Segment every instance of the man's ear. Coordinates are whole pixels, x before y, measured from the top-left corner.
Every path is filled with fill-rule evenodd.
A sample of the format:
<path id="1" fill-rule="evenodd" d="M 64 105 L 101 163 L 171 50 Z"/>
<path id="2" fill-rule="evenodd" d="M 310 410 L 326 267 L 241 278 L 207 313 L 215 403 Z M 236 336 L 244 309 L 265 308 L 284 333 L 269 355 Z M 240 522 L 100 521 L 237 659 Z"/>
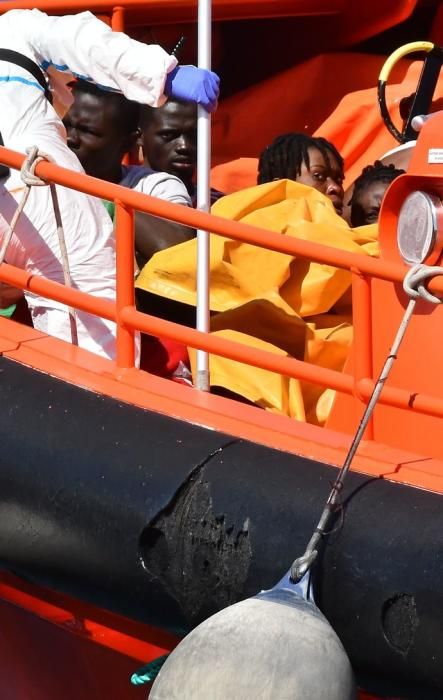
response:
<path id="1" fill-rule="evenodd" d="M 131 163 L 143 163 L 142 137 L 140 128 L 138 128 L 128 136 L 128 147 L 127 152 L 129 155 L 129 159 Z"/>
<path id="2" fill-rule="evenodd" d="M 135 148 L 133 147 L 142 145 L 141 132 L 140 128 L 137 129 L 128 134 L 126 141 L 127 150 L 131 151 Z"/>
<path id="3" fill-rule="evenodd" d="M 141 128 L 139 127 L 136 131 L 135 133 L 136 137 L 136 145 L 142 148 L 143 146 L 143 136 Z"/>

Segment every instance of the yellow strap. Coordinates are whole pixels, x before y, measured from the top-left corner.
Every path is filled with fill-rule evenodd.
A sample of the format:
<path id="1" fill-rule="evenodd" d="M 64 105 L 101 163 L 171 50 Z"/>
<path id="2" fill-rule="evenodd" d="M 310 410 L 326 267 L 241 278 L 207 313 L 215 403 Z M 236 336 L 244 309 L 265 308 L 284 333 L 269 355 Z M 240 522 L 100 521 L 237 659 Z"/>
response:
<path id="1" fill-rule="evenodd" d="M 430 52 L 435 46 L 432 42 L 426 41 L 416 41 L 404 45 L 400 47 L 391 54 L 385 62 L 381 70 L 379 77 L 379 82 L 387 82 L 390 73 L 394 65 L 402 58 L 408 54 L 421 51 Z"/>

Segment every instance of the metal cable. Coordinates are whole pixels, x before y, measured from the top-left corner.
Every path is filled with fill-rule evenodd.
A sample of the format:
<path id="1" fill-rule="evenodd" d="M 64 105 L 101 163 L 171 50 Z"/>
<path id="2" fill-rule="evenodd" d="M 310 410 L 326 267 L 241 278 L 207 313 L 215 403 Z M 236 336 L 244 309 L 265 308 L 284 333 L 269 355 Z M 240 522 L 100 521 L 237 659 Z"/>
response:
<path id="1" fill-rule="evenodd" d="M 295 560 L 292 564 L 290 578 L 293 583 L 298 583 L 311 567 L 318 555 L 318 546 L 321 539 L 326 533 L 331 519 L 335 512 L 344 483 L 354 457 L 382 390 L 391 370 L 418 300 L 422 299 L 430 303 L 439 304 L 443 303 L 443 299 L 431 294 L 425 287 L 426 281 L 438 275 L 443 275 L 443 267 L 430 267 L 423 265 L 417 265 L 408 271 L 403 282 L 403 288 L 410 298 L 390 351 L 379 376 L 350 447 L 343 465 L 333 485 L 318 523 L 303 555 Z"/>

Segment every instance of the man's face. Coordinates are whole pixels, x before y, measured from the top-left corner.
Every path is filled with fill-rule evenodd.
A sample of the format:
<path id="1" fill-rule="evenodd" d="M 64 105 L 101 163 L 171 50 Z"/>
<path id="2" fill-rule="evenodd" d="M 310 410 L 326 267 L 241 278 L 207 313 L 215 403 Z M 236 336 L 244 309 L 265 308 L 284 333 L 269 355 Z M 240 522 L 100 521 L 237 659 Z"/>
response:
<path id="1" fill-rule="evenodd" d="M 378 219 L 381 205 L 385 192 L 389 185 L 387 182 L 377 182 L 375 181 L 365 187 L 362 191 L 357 193 L 357 197 L 352 201 L 351 216 L 351 226 L 359 226 L 376 223 Z"/>
<path id="2" fill-rule="evenodd" d="M 119 182 L 121 175 L 121 159 L 130 146 L 127 133 L 123 133 L 120 123 L 115 113 L 116 109 L 114 104 L 90 94 L 78 92 L 74 97 L 74 103 L 63 120 L 67 133 L 67 142 L 69 147 L 77 156 L 87 174 L 114 182 Z"/>
<path id="3" fill-rule="evenodd" d="M 142 134 L 142 141 L 145 163 L 155 170 L 169 173 L 177 176 L 188 186 L 192 181 L 196 166 L 197 142 L 197 109 L 195 104 L 189 103 L 179 103 L 170 100 L 163 106 L 155 110 L 151 116 L 151 120 Z"/>
<path id="4" fill-rule="evenodd" d="M 320 150 L 314 147 L 310 147 L 308 151 L 310 165 L 309 169 L 303 162 L 300 174 L 293 177 L 296 181 L 314 188 L 330 198 L 338 214 L 342 215 L 344 191 L 342 186 L 344 175 L 340 166 L 332 154 L 329 154 L 329 164 L 324 158 Z"/>

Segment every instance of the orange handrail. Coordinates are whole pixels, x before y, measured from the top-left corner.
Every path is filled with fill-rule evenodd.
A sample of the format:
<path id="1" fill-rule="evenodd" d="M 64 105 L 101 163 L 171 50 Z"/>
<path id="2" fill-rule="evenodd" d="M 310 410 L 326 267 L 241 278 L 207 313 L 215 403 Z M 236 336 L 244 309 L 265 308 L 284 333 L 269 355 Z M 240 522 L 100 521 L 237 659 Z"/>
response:
<path id="1" fill-rule="evenodd" d="M 118 1 L 106 0 L 41 0 L 38 4 L 40 10 L 51 13 L 52 12 L 56 13 L 61 12 L 68 14 L 71 12 L 79 12 L 88 10 L 94 12 L 110 11 L 121 8 L 130 9 L 138 8 L 147 10 L 158 5 L 165 7 L 165 0 L 122 0 Z M 2 13 L 14 9 L 34 9 L 36 5 L 35 0 L 3 0 L 0 9 Z M 172 10 L 176 7 L 188 1 L 186 0 L 169 0 L 168 4 Z"/>
<path id="2" fill-rule="evenodd" d="M 113 15 L 121 9 L 137 15 L 150 23 L 161 24 L 171 24 L 179 22 L 195 22 L 197 18 L 197 0 L 39 0 L 37 8 L 50 14 L 69 14 L 89 10 L 98 15 Z M 226 20 L 297 16 L 337 16 L 343 13 L 343 0 L 248 0 L 241 2 L 237 0 L 213 0 L 213 18 L 217 21 Z M 3 0 L 0 4 L 0 13 L 15 9 L 33 9 L 37 6 L 34 0 Z M 118 32 L 125 28 L 122 24 L 112 22 L 112 28 Z"/>
<path id="3" fill-rule="evenodd" d="M 221 218 L 139 193 L 124 187 L 71 171 L 48 162 L 39 162 L 35 173 L 47 181 L 115 202 L 117 214 L 116 229 L 117 247 L 117 291 L 115 304 L 37 276 L 5 263 L 0 266 L 0 280 L 7 283 L 117 322 L 117 367 L 134 367 L 134 330 L 181 341 L 187 345 L 241 362 L 353 395 L 365 402 L 369 398 L 374 385 L 371 366 L 370 301 L 369 277 L 397 282 L 403 280 L 405 268 L 400 265 L 285 236 L 253 226 Z M 134 249 L 133 210 L 141 211 L 289 255 L 298 256 L 350 270 L 353 275 L 353 310 L 355 337 L 358 359 L 354 364 L 353 373 L 341 373 L 292 358 L 278 356 L 272 353 L 208 334 L 138 312 L 134 302 L 133 253 Z M 384 388 L 380 403 L 437 417 L 443 417 L 443 400 L 435 397 L 389 386 Z M 0 146 L 0 161 L 19 170 L 26 156 Z M 439 278 L 429 286 L 436 291 L 443 292 L 443 280 Z"/>
<path id="4" fill-rule="evenodd" d="M 405 266 L 338 249 L 330 246 L 289 237 L 255 226 L 234 221 L 172 203 L 111 183 L 66 169 L 49 162 L 40 162 L 36 168 L 36 173 L 45 180 L 101 198 L 112 201 L 119 200 L 128 207 L 195 228 L 200 228 L 222 236 L 293 256 L 300 256 L 314 261 L 357 272 L 372 277 L 389 281 L 402 282 L 405 272 Z M 0 146 L 0 162 L 19 170 L 26 156 Z M 437 278 L 430 283 L 429 288 L 434 291 L 443 293 L 443 280 Z"/>

